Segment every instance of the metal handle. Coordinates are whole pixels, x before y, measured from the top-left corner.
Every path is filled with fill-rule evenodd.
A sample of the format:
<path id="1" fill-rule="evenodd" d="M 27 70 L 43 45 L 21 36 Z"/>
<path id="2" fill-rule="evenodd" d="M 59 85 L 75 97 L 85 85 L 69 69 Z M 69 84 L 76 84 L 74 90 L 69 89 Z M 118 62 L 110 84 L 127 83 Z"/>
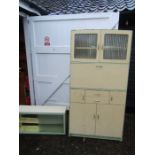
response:
<path id="1" fill-rule="evenodd" d="M 97 50 L 101 49 L 100 48 L 99 44 L 98 46 L 97 44 Z"/>
<path id="2" fill-rule="evenodd" d="M 112 102 L 113 98 L 111 95 L 111 100 Z"/>
<path id="3" fill-rule="evenodd" d="M 93 118 L 96 119 L 96 115 L 94 113 Z"/>
<path id="4" fill-rule="evenodd" d="M 101 49 L 104 50 L 104 46 L 103 44 Z"/>
<path id="5" fill-rule="evenodd" d="M 97 118 L 99 121 L 99 115 L 98 113 Z"/>
<path id="6" fill-rule="evenodd" d="M 85 96 L 83 94 L 82 99 L 83 100 L 85 100 Z"/>
<path id="7" fill-rule="evenodd" d="M 100 102 L 100 100 L 95 100 L 95 102 Z"/>

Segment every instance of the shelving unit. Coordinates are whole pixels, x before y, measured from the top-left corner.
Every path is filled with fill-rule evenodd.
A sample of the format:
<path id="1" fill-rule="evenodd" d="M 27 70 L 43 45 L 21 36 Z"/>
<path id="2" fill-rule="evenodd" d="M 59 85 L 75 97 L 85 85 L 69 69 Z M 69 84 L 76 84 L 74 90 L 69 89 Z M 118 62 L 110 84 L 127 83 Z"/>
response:
<path id="1" fill-rule="evenodd" d="M 60 106 L 20 106 L 19 113 L 20 111 L 19 122 L 19 130 L 21 134 L 59 134 L 64 135 L 66 130 L 65 127 L 66 129 L 65 123 L 66 125 L 65 118 L 66 107 Z"/>

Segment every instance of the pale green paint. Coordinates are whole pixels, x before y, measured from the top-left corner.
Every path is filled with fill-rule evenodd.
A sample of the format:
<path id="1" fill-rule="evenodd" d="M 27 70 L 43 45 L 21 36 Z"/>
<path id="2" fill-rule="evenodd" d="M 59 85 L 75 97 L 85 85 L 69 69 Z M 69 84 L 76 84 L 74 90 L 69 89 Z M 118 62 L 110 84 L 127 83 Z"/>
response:
<path id="1" fill-rule="evenodd" d="M 37 117 L 39 121 L 37 124 L 35 122 L 30 123 L 32 125 L 29 125 L 29 123 L 25 123 L 23 122 L 25 124 L 20 123 L 19 126 L 19 130 L 20 134 L 43 134 L 60 135 L 65 135 L 66 131 L 65 118 L 65 114 L 63 115 L 54 115 L 56 114 L 48 115 L 50 114 L 45 115 L 41 114 L 43 115 L 38 114 L 40 115 L 35 114 Z M 26 114 L 24 115 L 29 115 L 31 116 L 27 116 L 28 118 L 32 118 L 31 115 L 31 114 Z M 20 117 L 22 117 L 22 114 L 20 114 Z"/>
<path id="2" fill-rule="evenodd" d="M 95 136 L 91 135 L 86 135 L 74 134 L 70 133 L 69 136 L 81 137 L 86 138 L 94 138 L 101 139 L 110 140 L 123 141 L 123 138 L 119 137 L 107 137 L 101 136 L 97 136 L 93 135 Z"/>

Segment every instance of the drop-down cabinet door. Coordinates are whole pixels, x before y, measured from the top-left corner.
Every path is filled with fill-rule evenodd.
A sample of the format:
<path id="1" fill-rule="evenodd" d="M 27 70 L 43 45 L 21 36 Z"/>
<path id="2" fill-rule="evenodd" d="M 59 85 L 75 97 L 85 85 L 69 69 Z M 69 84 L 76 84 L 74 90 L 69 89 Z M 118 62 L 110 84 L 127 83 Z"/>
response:
<path id="1" fill-rule="evenodd" d="M 128 67 L 130 67 L 126 64 L 122 65 L 123 64 L 110 64 L 106 63 L 102 64 L 97 63 L 84 63 L 86 64 L 80 63 L 76 63 L 78 64 L 71 64 L 71 87 L 76 88 L 82 88 L 101 89 L 110 89 L 108 90 L 115 89 L 119 89 L 123 90 L 127 88 L 128 74 Z"/>
<path id="2" fill-rule="evenodd" d="M 95 133 L 95 120 L 96 108 L 96 104 L 71 104 L 70 109 L 70 136 L 71 134 L 82 135 L 94 135 Z"/>
<path id="3" fill-rule="evenodd" d="M 123 128 L 124 114 L 124 105 L 97 105 L 96 129 L 96 136 L 111 137 L 118 138 L 122 137 Z"/>

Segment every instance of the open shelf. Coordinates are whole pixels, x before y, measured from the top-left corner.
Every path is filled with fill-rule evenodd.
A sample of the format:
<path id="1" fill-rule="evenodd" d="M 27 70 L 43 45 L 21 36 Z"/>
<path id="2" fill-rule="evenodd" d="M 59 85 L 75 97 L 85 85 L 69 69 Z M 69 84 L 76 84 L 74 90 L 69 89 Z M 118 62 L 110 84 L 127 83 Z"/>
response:
<path id="1" fill-rule="evenodd" d="M 62 113 L 62 110 L 59 114 L 58 110 L 57 113 L 51 112 L 53 111 L 46 113 L 45 111 L 41 113 L 35 111 L 27 112 L 29 111 L 24 112 L 20 112 L 19 121 L 19 130 L 21 134 L 40 134 L 65 134 L 65 109 Z"/>

